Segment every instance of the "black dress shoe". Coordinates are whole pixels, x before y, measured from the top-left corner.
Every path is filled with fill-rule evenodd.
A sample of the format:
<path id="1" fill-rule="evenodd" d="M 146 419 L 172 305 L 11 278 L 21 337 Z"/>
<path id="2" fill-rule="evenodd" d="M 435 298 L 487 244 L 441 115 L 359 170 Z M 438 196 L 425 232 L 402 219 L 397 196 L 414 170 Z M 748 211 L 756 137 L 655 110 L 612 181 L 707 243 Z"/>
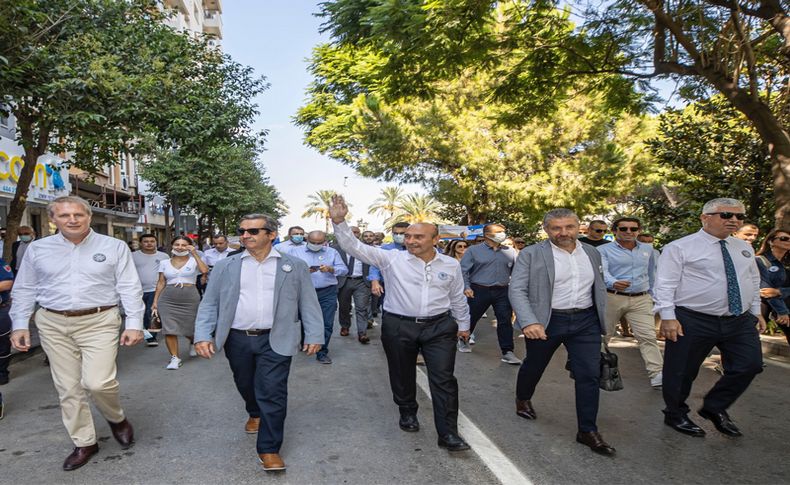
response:
<path id="1" fill-rule="evenodd" d="M 115 438 L 121 445 L 121 449 L 128 449 L 134 442 L 134 433 L 131 424 L 125 419 L 119 423 L 114 423 L 108 422 Z"/>
<path id="2" fill-rule="evenodd" d="M 469 450 L 470 446 L 459 436 L 453 433 L 451 433 L 439 438 L 438 441 L 438 446 L 446 449 L 452 452 Z"/>
<path id="3" fill-rule="evenodd" d="M 63 464 L 63 471 L 71 471 L 81 467 L 87 463 L 94 454 L 98 453 L 99 448 L 97 444 L 85 447 L 76 447 L 70 455 L 66 459 Z"/>
<path id="4" fill-rule="evenodd" d="M 674 418 L 665 414 L 664 423 L 681 433 L 696 437 L 704 437 L 706 433 L 703 429 L 690 420 L 686 414 L 678 418 Z"/>
<path id="5" fill-rule="evenodd" d="M 520 400 L 516 399 L 516 414 L 521 417 L 526 419 L 533 420 L 537 419 L 536 413 L 532 405 L 530 400 Z"/>
<path id="6" fill-rule="evenodd" d="M 417 432 L 420 428 L 418 420 L 416 414 L 408 414 L 400 416 L 399 425 L 402 430 L 408 432 Z"/>
<path id="7" fill-rule="evenodd" d="M 607 456 L 613 456 L 616 451 L 613 447 L 606 443 L 598 432 L 577 432 L 576 441 L 589 447 L 596 453 Z"/>
<path id="8" fill-rule="evenodd" d="M 726 412 L 727 411 L 716 412 L 712 412 L 703 408 L 698 411 L 699 415 L 705 419 L 710 420 L 714 425 L 717 430 L 726 435 L 733 437 L 740 437 L 742 434 L 736 425 L 732 421 Z"/>

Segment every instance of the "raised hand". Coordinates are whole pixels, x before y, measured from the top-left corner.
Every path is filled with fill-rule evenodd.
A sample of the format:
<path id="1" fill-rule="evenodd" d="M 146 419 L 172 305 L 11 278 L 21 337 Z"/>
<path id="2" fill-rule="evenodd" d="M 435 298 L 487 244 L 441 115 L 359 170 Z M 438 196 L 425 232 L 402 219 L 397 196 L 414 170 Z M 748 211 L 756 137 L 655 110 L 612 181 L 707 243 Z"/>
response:
<path id="1" fill-rule="evenodd" d="M 339 224 L 345 221 L 345 219 L 348 213 L 348 207 L 341 195 L 336 194 L 331 197 L 331 203 L 329 207 L 329 213 L 332 220 L 335 224 Z"/>

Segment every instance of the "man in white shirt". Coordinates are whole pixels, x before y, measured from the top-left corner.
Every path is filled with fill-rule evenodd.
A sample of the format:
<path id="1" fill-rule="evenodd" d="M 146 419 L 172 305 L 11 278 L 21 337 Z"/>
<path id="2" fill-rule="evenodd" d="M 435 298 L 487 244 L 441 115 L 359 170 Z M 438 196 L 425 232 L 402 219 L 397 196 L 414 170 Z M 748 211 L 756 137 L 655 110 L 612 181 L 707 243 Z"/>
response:
<path id="1" fill-rule="evenodd" d="M 341 196 L 334 196 L 330 210 L 337 242 L 349 256 L 379 268 L 384 279 L 388 297 L 384 300 L 381 339 L 387 358 L 391 387 L 395 403 L 399 406 L 401 416 L 399 424 L 403 431 L 418 432 L 416 389 L 416 361 L 418 352 L 422 353 L 426 363 L 434 410 L 435 424 L 439 436 L 438 445 L 451 451 L 469 450 L 469 446 L 458 434 L 457 426 L 458 410 L 458 384 L 453 374 L 456 354 L 456 338 L 469 338 L 470 320 L 460 265 L 456 259 L 436 253 L 435 246 L 438 242 L 438 228 L 432 224 L 412 224 L 406 229 L 405 240 L 406 251 L 389 251 L 366 245 L 355 237 L 345 222 L 348 209 Z"/>
<path id="2" fill-rule="evenodd" d="M 85 200 L 78 197 L 58 197 L 49 204 L 48 215 L 60 233 L 33 242 L 27 250 L 12 292 L 13 303 L 11 313 L 13 323 L 12 344 L 23 353 L 30 349 L 29 320 L 37 302 L 42 306 L 34 315 L 42 346 L 48 356 L 54 383 L 59 395 L 63 421 L 76 447 L 63 463 L 63 469 L 69 471 L 83 466 L 99 450 L 88 397 L 92 397 L 96 406 L 109 423 L 114 436 L 124 450 L 133 444 L 133 430 L 121 408 L 116 370 L 117 345 L 132 346 L 143 340 L 142 318 L 144 311 L 141 285 L 128 247 L 123 241 L 91 231 L 91 207 Z M 122 321 L 118 305 L 120 300 L 126 314 L 124 332 L 119 333 Z"/>
<path id="3" fill-rule="evenodd" d="M 615 449 L 603 440 L 596 423 L 599 404 L 600 359 L 601 335 L 605 333 L 606 286 L 604 282 L 600 254 L 593 247 L 578 241 L 579 219 L 573 211 L 561 208 L 552 210 L 545 214 L 543 224 L 548 240 L 525 248 L 520 252 L 512 273 L 509 296 L 517 318 L 517 323 L 525 337 L 527 352 L 518 374 L 516 394 L 516 414 L 532 421 L 538 417 L 531 403 L 537 385 L 556 350 L 563 344 L 567 349 L 575 384 L 576 408 L 578 431 L 576 441 L 589 447 L 595 452 L 607 456 L 615 455 Z"/>
<path id="4" fill-rule="evenodd" d="M 213 237 L 212 239 L 213 247 L 205 251 L 203 261 L 211 268 L 219 261 L 227 257 L 230 252 L 227 237 L 221 234 Z"/>
<path id="5" fill-rule="evenodd" d="M 157 250 L 158 241 L 155 235 L 151 234 L 144 234 L 140 236 L 140 250 L 132 253 L 132 257 L 141 283 L 145 308 L 143 324 L 145 330 L 144 337 L 148 347 L 154 347 L 158 345 L 155 333 L 148 332 L 151 320 L 151 308 L 153 304 L 156 287 L 159 276 L 159 266 L 161 261 L 168 260 L 169 256 L 165 253 Z"/>
<path id="6" fill-rule="evenodd" d="M 656 309 L 661 318 L 661 333 L 666 339 L 663 388 L 665 423 L 681 433 L 702 438 L 706 432 L 688 418 L 689 407 L 686 402 L 701 365 L 715 346 L 721 351 L 724 374 L 707 394 L 698 412 L 701 417 L 712 421 L 718 431 L 733 438 L 742 435 L 726 411 L 747 388 L 756 375 L 762 371 L 762 355 L 759 335 L 766 327 L 760 312 L 760 278 L 753 249 L 749 243 L 731 236 L 740 228 L 745 217 L 745 206 L 737 199 L 722 198 L 709 201 L 703 207 L 701 216 L 702 230 L 666 245 L 660 258 L 654 294 Z"/>

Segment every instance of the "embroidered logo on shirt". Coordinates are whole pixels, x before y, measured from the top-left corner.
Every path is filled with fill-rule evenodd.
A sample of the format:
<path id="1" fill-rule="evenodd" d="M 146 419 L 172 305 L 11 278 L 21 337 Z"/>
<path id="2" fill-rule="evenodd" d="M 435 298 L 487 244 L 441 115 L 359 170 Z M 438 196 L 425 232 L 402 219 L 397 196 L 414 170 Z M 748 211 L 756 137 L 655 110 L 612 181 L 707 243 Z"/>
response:
<path id="1" fill-rule="evenodd" d="M 2 268 L 6 271 L 9 272 L 11 272 L 11 268 L 10 265 L 6 265 Z M 773 268 L 772 269 L 773 271 Z M 777 269 L 778 271 L 778 268 Z"/>
<path id="2" fill-rule="evenodd" d="M 292 267 L 291 265 L 286 263 L 282 265 L 282 270 L 287 273 L 291 272 L 292 271 Z"/>
<path id="3" fill-rule="evenodd" d="M 447 280 L 449 276 L 447 273 L 443 272 L 439 272 L 438 275 L 437 275 L 440 280 Z"/>
<path id="4" fill-rule="evenodd" d="M 777 266 L 772 266 L 768 269 L 769 271 L 770 272 L 778 272 L 780 268 Z M 6 266 L 7 269 L 10 270 L 10 267 Z"/>
<path id="5" fill-rule="evenodd" d="M 97 262 L 103 262 L 107 259 L 105 255 L 101 253 L 97 253 L 92 256 L 92 259 Z"/>
<path id="6" fill-rule="evenodd" d="M 745 257 L 751 257 L 751 253 L 747 250 L 744 250 L 740 253 Z"/>

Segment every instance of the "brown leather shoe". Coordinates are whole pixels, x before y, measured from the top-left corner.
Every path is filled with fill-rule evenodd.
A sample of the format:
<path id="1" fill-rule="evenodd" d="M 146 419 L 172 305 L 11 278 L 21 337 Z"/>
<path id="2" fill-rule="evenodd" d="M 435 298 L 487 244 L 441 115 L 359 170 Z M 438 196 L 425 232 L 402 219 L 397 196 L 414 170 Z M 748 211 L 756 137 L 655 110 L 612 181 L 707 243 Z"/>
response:
<path id="1" fill-rule="evenodd" d="M 608 456 L 613 456 L 615 453 L 615 449 L 605 442 L 599 432 L 579 432 L 577 434 L 576 441 L 589 447 L 596 453 Z"/>
<path id="2" fill-rule="evenodd" d="M 278 453 L 263 453 L 259 455 L 259 460 L 262 465 L 264 470 L 268 472 L 278 471 L 282 471 L 286 469 L 286 465 Z"/>
<path id="3" fill-rule="evenodd" d="M 344 327 L 341 327 L 340 332 L 340 336 L 348 336 L 349 334 L 349 329 Z"/>
<path id="4" fill-rule="evenodd" d="M 94 444 L 86 447 L 76 447 L 70 455 L 66 459 L 63 464 L 63 471 L 71 471 L 81 467 L 87 463 L 93 455 L 95 455 L 99 450 L 98 444 Z"/>
<path id="5" fill-rule="evenodd" d="M 245 432 L 249 434 L 253 434 L 258 433 L 259 429 L 260 422 L 260 418 L 250 417 L 245 425 Z"/>
<path id="6" fill-rule="evenodd" d="M 367 344 L 370 342 L 370 338 L 366 335 L 359 335 L 358 337 L 358 341 L 362 344 Z"/>
<path id="7" fill-rule="evenodd" d="M 521 417 L 526 419 L 533 420 L 537 419 L 536 413 L 532 405 L 530 400 L 520 400 L 516 399 L 516 411 L 517 415 Z"/>
<path id="8" fill-rule="evenodd" d="M 121 423 L 114 423 L 108 422 L 112 431 L 114 437 L 121 445 L 121 449 L 127 449 L 133 445 L 134 441 L 134 432 L 132 427 L 128 420 L 124 419 Z"/>

